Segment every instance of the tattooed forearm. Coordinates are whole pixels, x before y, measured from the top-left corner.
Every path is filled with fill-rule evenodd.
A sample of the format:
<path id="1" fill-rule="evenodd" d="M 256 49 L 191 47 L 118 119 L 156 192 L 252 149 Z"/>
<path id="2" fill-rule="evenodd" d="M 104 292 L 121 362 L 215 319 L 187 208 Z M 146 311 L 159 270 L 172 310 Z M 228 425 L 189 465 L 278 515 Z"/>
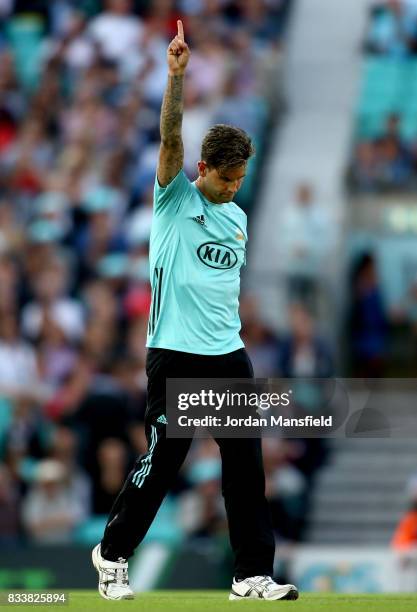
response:
<path id="1" fill-rule="evenodd" d="M 178 145 L 181 141 L 181 133 L 183 106 L 183 75 L 168 76 L 168 81 L 163 100 L 160 119 L 160 131 L 162 143 L 167 144 Z"/>
<path id="2" fill-rule="evenodd" d="M 178 33 L 169 45 L 167 52 L 168 72 L 168 80 L 162 104 L 160 119 L 160 125 L 161 145 L 159 151 L 157 178 L 160 186 L 165 188 L 179 172 L 183 165 L 184 151 L 181 132 L 182 132 L 183 97 L 184 74 L 190 54 L 188 46 L 185 42 L 182 21 L 177 20 Z"/>

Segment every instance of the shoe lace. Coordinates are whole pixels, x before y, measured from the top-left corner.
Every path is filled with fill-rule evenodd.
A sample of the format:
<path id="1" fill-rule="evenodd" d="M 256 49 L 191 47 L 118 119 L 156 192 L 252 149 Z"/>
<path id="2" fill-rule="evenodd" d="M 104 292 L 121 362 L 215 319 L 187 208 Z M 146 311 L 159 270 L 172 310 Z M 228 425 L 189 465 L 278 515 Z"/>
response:
<path id="1" fill-rule="evenodd" d="M 274 580 L 269 576 L 265 576 L 264 578 L 264 582 L 267 589 L 267 590 L 274 589 L 276 588 L 276 584 Z"/>
<path id="2" fill-rule="evenodd" d="M 273 579 L 269 576 L 264 575 L 266 576 L 259 576 L 255 577 L 256 583 L 267 591 L 271 591 L 270 590 L 275 588 L 276 584 Z"/>
<path id="3" fill-rule="evenodd" d="M 114 583 L 119 586 L 129 586 L 128 573 L 128 567 L 121 567 L 115 569 L 111 568 L 107 568 L 103 571 L 107 574 L 109 578 L 108 583 Z M 122 564 L 126 564 L 126 559 L 120 558 L 118 559 L 118 563 Z"/>
<path id="4" fill-rule="evenodd" d="M 117 568 L 115 573 L 116 575 L 116 584 L 119 585 L 127 585 L 129 584 L 128 577 L 128 571 L 127 567 L 120 567 L 122 568 Z M 126 563 L 126 559 L 124 559 L 120 557 L 118 560 L 119 563 L 124 564 Z"/>

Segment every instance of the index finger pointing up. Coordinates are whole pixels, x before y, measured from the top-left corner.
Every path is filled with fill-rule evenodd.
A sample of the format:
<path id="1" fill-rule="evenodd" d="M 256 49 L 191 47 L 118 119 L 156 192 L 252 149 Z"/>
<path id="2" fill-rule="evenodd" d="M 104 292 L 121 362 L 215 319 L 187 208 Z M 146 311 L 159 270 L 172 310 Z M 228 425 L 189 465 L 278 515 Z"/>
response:
<path id="1" fill-rule="evenodd" d="M 177 20 L 178 36 L 180 40 L 184 41 L 184 34 L 183 25 L 181 20 Z"/>

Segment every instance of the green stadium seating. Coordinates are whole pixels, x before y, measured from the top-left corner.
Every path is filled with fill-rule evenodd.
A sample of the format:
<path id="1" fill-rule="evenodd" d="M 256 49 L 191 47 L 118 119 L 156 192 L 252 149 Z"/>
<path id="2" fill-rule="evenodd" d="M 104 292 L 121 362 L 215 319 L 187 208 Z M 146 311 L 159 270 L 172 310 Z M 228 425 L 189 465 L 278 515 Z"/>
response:
<path id="1" fill-rule="evenodd" d="M 356 135 L 360 138 L 374 138 L 383 131 L 387 116 L 391 113 L 396 112 L 402 116 L 401 131 L 404 138 L 409 140 L 417 137 L 417 60 L 411 58 L 407 61 L 381 57 L 371 57 L 364 60 L 361 88 L 358 101 L 357 114 Z"/>

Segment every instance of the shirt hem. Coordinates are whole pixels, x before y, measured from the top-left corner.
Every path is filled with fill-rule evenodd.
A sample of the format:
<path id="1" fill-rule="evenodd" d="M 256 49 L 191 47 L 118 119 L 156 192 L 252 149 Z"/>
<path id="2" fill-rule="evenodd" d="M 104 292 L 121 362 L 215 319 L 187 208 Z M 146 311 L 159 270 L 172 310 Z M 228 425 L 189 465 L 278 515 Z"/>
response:
<path id="1" fill-rule="evenodd" d="M 239 341 L 241 342 L 230 348 L 220 351 L 216 350 L 210 351 L 201 351 L 201 349 L 197 351 L 188 346 L 188 347 L 177 345 L 172 345 L 168 343 L 158 343 L 154 344 L 149 342 L 145 344 L 147 348 L 155 348 L 164 349 L 182 352 L 198 355 L 223 355 L 228 354 L 237 350 L 241 348 L 246 348 L 242 340 Z"/>

